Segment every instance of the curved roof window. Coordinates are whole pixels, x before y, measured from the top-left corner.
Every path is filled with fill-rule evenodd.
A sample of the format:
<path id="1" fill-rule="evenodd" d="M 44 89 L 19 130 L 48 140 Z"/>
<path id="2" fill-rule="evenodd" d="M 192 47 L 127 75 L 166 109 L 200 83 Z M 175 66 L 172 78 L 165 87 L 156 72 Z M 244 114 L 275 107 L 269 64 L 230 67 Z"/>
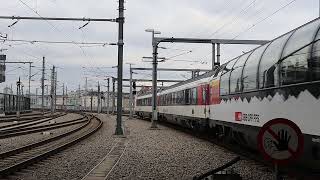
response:
<path id="1" fill-rule="evenodd" d="M 315 42 L 313 46 L 312 53 L 312 57 L 309 63 L 310 63 L 311 70 L 312 74 L 312 79 L 313 81 L 318 80 L 320 80 L 320 30 L 318 30 L 318 33 L 315 39 Z"/>
<path id="2" fill-rule="evenodd" d="M 276 86 L 279 78 L 278 77 L 278 68 L 277 64 L 281 56 L 281 53 L 285 44 L 292 33 L 293 32 L 290 32 L 276 39 L 268 46 L 263 55 L 260 62 L 259 69 L 259 88 L 265 88 L 272 87 Z"/>
<path id="3" fill-rule="evenodd" d="M 311 80 L 312 69 L 318 65 L 314 64 L 311 64 L 312 62 L 310 54 L 311 48 L 318 29 L 320 22 L 319 20 L 315 20 L 297 29 L 290 38 L 284 48 L 281 62 L 280 71 L 280 81 L 281 85 L 285 85 L 303 82 Z"/>
<path id="4" fill-rule="evenodd" d="M 287 56 L 303 48 L 313 42 L 314 39 L 316 34 L 319 27 L 320 22 L 319 20 L 315 20 L 306 25 L 297 29 L 290 38 L 285 46 L 283 51 L 282 58 Z"/>
<path id="5" fill-rule="evenodd" d="M 229 81 L 230 73 L 234 65 L 238 58 L 236 58 L 232 60 L 228 62 L 228 63 L 222 71 L 221 69 L 222 74 L 220 78 L 220 95 L 224 95 L 229 94 Z"/>
<path id="6" fill-rule="evenodd" d="M 240 56 L 240 57 L 232 69 L 230 77 L 230 93 L 233 93 L 242 91 L 241 79 L 242 71 L 244 65 L 249 56 L 252 52 L 250 52 Z"/>
<path id="7" fill-rule="evenodd" d="M 243 73 L 242 77 L 243 91 L 247 91 L 256 89 L 257 87 L 257 80 L 258 66 L 262 55 L 266 48 L 270 43 L 264 44 L 266 45 L 261 46 L 254 50 L 247 60 L 244 66 Z"/>

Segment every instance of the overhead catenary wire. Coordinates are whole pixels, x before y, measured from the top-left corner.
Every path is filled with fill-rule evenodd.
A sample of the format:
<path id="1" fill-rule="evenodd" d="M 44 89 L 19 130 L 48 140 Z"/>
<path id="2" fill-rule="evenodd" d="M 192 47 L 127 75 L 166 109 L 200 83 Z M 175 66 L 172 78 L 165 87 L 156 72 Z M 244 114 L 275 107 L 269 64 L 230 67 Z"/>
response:
<path id="1" fill-rule="evenodd" d="M 34 43 L 40 43 L 57 44 L 68 44 L 85 45 L 99 45 L 103 46 L 110 45 L 118 45 L 115 43 L 97 42 L 83 42 L 67 41 L 55 41 L 39 40 L 32 40 L 16 39 L 6 39 L 0 38 L 0 41 L 18 42 L 25 42 L 33 44 Z"/>
<path id="2" fill-rule="evenodd" d="M 255 23 L 251 26 L 238 34 L 232 39 L 234 39 L 238 37 L 242 34 L 250 30 L 255 27 L 262 22 L 268 19 L 282 10 L 287 7 L 291 4 L 297 0 L 293 0 L 291 1 L 283 6 L 282 6 L 278 9 L 270 14 L 264 18 L 263 18 Z"/>
<path id="3" fill-rule="evenodd" d="M 212 37 L 220 31 L 225 27 L 230 24 L 234 22 L 234 21 L 238 19 L 238 16 L 233 17 L 230 21 L 228 21 L 220 26 L 217 30 L 209 35 L 209 37 Z M 252 1 L 246 6 L 240 10 L 237 14 L 241 14 L 243 12 L 247 12 L 247 10 L 258 0 L 254 0 Z M 194 51 L 198 48 L 195 48 L 190 51 L 194 52 L 196 52 Z M 212 52 L 209 53 L 212 54 Z M 207 58 L 207 55 L 206 56 Z"/>
<path id="4" fill-rule="evenodd" d="M 242 31 L 232 38 L 232 40 L 236 39 L 238 37 L 242 34 L 252 29 L 258 25 L 259 24 L 276 14 L 282 10 L 287 7 L 291 4 L 295 2 L 297 0 L 291 0 L 291 1 L 282 6 L 276 10 L 269 14 L 265 17 L 259 20 L 251 26 L 243 31 Z M 207 58 L 207 57 L 212 55 L 212 52 L 211 52 L 207 54 L 203 57 L 206 58 Z"/>
<path id="5" fill-rule="evenodd" d="M 45 18 L 42 16 L 35 10 L 27 4 L 21 0 L 18 0 L 23 4 L 29 9 L 39 16 L 41 19 L 42 20 L 46 21 L 53 29 L 59 32 L 64 34 L 65 35 L 61 30 L 56 27 L 51 23 L 50 22 L 48 19 L 51 19 L 49 18 Z M 79 47 L 84 56 L 84 57 L 88 58 L 88 56 L 83 49 L 84 48 L 81 48 L 79 44 L 74 44 L 77 45 Z M 59 20 L 63 20 L 66 18 L 51 18 L 53 21 L 54 19 Z M 85 18 L 82 19 L 85 20 Z M 67 35 L 67 36 L 71 37 L 68 35 Z M 21 17 L 20 18 L 21 20 Z"/>

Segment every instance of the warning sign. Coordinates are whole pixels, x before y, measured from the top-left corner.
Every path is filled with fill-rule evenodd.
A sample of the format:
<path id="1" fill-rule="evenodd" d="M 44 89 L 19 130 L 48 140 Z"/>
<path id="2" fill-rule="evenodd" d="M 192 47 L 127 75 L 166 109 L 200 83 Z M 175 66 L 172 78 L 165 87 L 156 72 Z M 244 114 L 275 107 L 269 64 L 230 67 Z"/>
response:
<path id="1" fill-rule="evenodd" d="M 281 164 L 285 164 L 292 160 L 298 158 L 301 154 L 303 150 L 304 141 L 302 132 L 297 125 L 293 122 L 287 119 L 278 118 L 269 121 L 262 127 L 259 133 L 257 138 L 259 149 L 267 160 L 271 160 L 274 163 Z"/>

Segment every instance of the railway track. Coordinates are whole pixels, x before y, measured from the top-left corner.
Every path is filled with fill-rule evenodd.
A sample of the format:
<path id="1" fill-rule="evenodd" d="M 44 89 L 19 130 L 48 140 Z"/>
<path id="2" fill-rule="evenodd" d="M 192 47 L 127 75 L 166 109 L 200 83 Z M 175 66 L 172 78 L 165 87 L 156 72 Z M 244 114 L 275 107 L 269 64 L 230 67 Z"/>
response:
<path id="1" fill-rule="evenodd" d="M 55 129 L 69 126 L 77 124 L 84 123 L 87 121 L 87 117 L 82 117 L 80 118 L 63 122 L 61 122 L 53 124 L 48 124 L 36 126 L 28 127 L 30 126 L 13 127 L 15 128 L 8 129 L 1 131 L 0 132 L 0 139 L 17 136 L 33 133 Z"/>
<path id="2" fill-rule="evenodd" d="M 50 114 L 46 114 L 42 115 L 43 114 L 39 115 L 34 115 L 26 116 L 18 118 L 16 117 L 12 117 L 0 119 L 0 123 L 5 123 L 12 122 L 16 121 L 14 122 L 22 123 L 24 122 L 37 120 L 42 119 L 45 117 L 52 117 L 52 115 Z M 62 113 L 57 113 L 60 114 Z"/>
<path id="3" fill-rule="evenodd" d="M 73 145 L 89 136 L 98 130 L 102 125 L 102 121 L 96 117 L 89 115 L 85 117 L 88 117 L 87 122 L 81 126 L 74 129 L 63 134 L 55 136 L 49 139 L 44 140 L 28 145 L 9 151 L 0 154 L 0 177 L 3 178 L 28 166 L 46 158 Z"/>
<path id="4" fill-rule="evenodd" d="M 39 124 L 49 121 L 62 116 L 66 115 L 66 113 L 59 113 L 52 116 L 48 116 L 35 118 L 30 120 L 16 123 L 9 124 L 1 126 L 0 127 L 0 132 L 3 131 L 9 130 L 11 129 L 15 129 L 24 128 L 29 126 L 33 126 Z"/>
<path id="5" fill-rule="evenodd" d="M 37 116 L 43 115 L 42 114 L 42 112 L 32 112 L 30 113 L 20 114 L 20 117 Z M 0 120 L 8 118 L 16 118 L 16 114 L 12 114 L 14 115 L 10 115 L 0 116 Z M 46 111 L 46 112 L 43 113 L 46 114 L 50 113 L 50 111 Z"/>

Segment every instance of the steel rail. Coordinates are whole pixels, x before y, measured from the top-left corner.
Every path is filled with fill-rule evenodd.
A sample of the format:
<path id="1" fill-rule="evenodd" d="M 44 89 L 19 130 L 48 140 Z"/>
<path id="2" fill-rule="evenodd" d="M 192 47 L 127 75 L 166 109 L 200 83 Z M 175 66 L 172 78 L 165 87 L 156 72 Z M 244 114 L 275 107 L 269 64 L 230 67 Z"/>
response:
<path id="1" fill-rule="evenodd" d="M 33 125 L 42 123 L 48 121 L 55 119 L 62 116 L 66 115 L 66 113 L 62 113 L 49 117 L 51 116 L 45 117 L 39 117 L 39 120 L 37 117 L 36 119 L 32 118 L 30 120 L 15 124 L 12 124 L 1 126 L 0 127 L 0 132 L 5 130 L 1 130 L 2 129 L 6 128 L 15 129 L 15 128 L 31 126 Z M 18 126 L 21 125 L 23 126 Z M 31 121 L 33 122 L 30 122 Z"/>
<path id="2" fill-rule="evenodd" d="M 38 112 L 33 112 L 35 113 L 27 113 L 21 114 L 20 118 L 21 117 L 25 117 L 29 116 L 42 115 L 42 114 Z M 0 122 L 1 120 L 1 119 L 10 118 L 15 118 L 16 116 L 16 114 L 12 115 L 10 115 L 0 116 Z M 46 113 L 46 114 L 50 112 L 49 111 L 47 112 Z"/>
<path id="3" fill-rule="evenodd" d="M 33 118 L 38 118 L 36 117 L 42 118 L 40 117 L 44 118 L 43 117 L 48 117 L 48 116 L 46 113 L 44 116 L 42 115 L 36 115 L 24 116 L 20 116 L 20 118 L 17 118 L 16 115 L 14 117 L 4 118 L 0 119 L 0 123 L 4 122 L 19 121 L 31 120 Z"/>
<path id="4" fill-rule="evenodd" d="M 80 118 L 82 119 L 71 120 L 73 121 L 62 122 L 54 124 L 42 125 L 43 126 L 29 127 L 23 129 L 19 129 L 18 131 L 14 129 L 15 130 L 10 130 L 2 132 L 0 132 L 0 139 L 11 137 L 19 136 L 33 133 L 50 130 L 74 125 L 86 122 L 88 120 L 84 120 L 84 118 Z"/>
<path id="5" fill-rule="evenodd" d="M 103 123 L 101 120 L 96 117 L 92 116 L 87 123 L 75 129 L 65 133 L 46 140 L 45 140 L 10 151 L 0 154 L 0 158 L 7 163 L 7 161 L 15 162 L 8 167 L 0 169 L 0 177 L 5 177 L 19 170 L 37 162 L 50 156 L 71 146 L 84 139 L 88 137 L 100 129 Z M 22 160 L 16 162 L 14 157 L 18 157 L 18 154 L 27 156 L 22 158 Z M 92 123 L 94 124 L 93 120 L 96 120 L 98 124 L 96 126 L 92 125 L 93 126 L 87 126 Z M 57 140 L 61 140 L 66 137 L 70 137 L 63 142 L 56 142 Z M 52 142 L 57 144 L 50 145 L 54 147 L 44 146 Z M 88 127 L 88 129 L 80 134 L 76 134 L 86 128 L 84 127 Z M 41 145 L 44 149 L 41 153 Z M 38 151 L 34 148 L 40 148 Z M 29 150 L 32 152 L 27 152 Z M 71 135 L 74 134 L 74 136 Z"/>

